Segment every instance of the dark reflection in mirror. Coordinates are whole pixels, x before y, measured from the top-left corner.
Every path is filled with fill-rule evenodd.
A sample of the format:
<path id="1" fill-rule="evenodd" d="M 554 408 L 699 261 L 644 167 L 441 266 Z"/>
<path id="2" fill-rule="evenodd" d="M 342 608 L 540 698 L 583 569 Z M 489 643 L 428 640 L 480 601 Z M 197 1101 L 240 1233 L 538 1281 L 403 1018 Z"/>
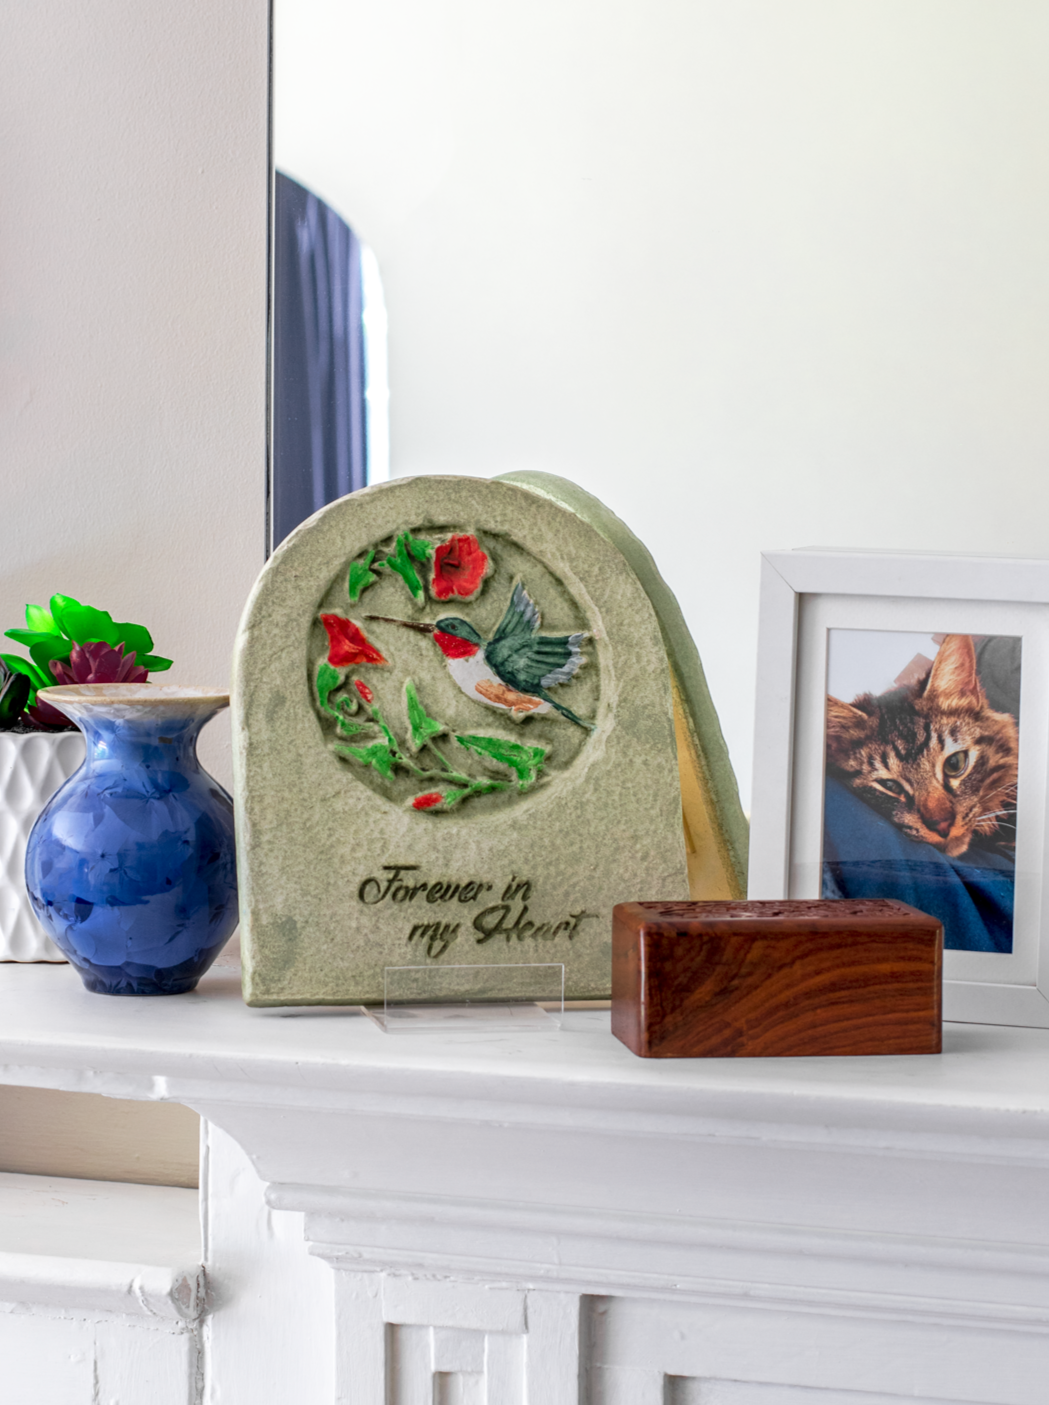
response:
<path id="1" fill-rule="evenodd" d="M 328 502 L 364 486 L 368 479 L 367 350 L 365 340 L 361 245 L 351 228 L 335 211 L 302 185 L 277 171 L 274 202 L 273 435 L 270 516 L 271 548 L 279 544 L 297 525 Z"/>

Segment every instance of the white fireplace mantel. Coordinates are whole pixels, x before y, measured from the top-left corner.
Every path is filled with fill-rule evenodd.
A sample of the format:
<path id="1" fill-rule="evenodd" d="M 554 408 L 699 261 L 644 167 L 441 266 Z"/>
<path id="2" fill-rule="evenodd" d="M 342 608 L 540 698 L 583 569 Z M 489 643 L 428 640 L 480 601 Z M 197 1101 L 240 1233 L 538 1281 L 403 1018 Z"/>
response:
<path id="1" fill-rule="evenodd" d="M 231 972 L 211 974 L 191 997 L 125 1000 L 88 995 L 70 968 L 0 966 L 0 1081 L 188 1103 L 245 1152 L 264 1186 L 269 1213 L 300 1212 L 308 1249 L 334 1269 L 333 1398 L 355 1405 L 419 1405 L 458 1400 L 498 1405 L 693 1405 L 877 1405 L 890 1400 L 1042 1405 L 1049 1396 L 1049 1031 L 949 1025 L 941 1058 L 640 1061 L 610 1036 L 607 1011 L 567 1012 L 562 1030 L 513 1034 L 385 1034 L 358 1011 L 246 1009 Z M 215 1302 L 231 1301 L 220 1255 L 206 1264 Z M 276 1249 L 267 1295 L 278 1299 L 288 1280 Z M 213 1188 L 206 1215 L 222 1217 L 228 1192 Z M 268 1349 L 260 1318 L 257 1360 Z M 254 1271 L 266 1281 L 265 1249 Z"/>

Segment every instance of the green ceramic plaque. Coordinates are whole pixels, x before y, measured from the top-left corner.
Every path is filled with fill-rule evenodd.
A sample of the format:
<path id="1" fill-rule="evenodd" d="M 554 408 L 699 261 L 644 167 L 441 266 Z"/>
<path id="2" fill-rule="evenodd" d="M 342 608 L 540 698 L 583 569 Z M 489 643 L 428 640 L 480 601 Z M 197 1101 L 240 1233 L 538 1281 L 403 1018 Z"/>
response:
<path id="1" fill-rule="evenodd" d="M 650 597 L 618 547 L 577 512 L 520 484 L 430 476 L 396 481 L 353 494 L 320 511 L 286 540 L 263 570 L 245 610 L 236 651 L 233 712 L 245 997 L 251 1005 L 381 1001 L 385 967 L 564 962 L 567 998 L 604 998 L 610 991 L 610 913 L 616 902 L 689 896 L 671 676 L 666 646 Z"/>

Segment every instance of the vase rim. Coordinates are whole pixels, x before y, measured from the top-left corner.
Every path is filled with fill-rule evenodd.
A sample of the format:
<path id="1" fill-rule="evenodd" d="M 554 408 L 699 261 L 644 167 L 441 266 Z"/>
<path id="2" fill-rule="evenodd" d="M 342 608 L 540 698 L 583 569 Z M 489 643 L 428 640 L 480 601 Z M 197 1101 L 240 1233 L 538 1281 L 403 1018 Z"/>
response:
<path id="1" fill-rule="evenodd" d="M 53 685 L 39 690 L 38 696 L 61 710 L 63 706 L 77 705 L 81 707 L 101 706 L 116 704 L 146 711 L 152 708 L 169 708 L 173 704 L 210 705 L 217 709 L 228 706 L 230 699 L 228 691 L 199 686 L 158 685 L 137 683 L 121 684 L 98 684 Z"/>

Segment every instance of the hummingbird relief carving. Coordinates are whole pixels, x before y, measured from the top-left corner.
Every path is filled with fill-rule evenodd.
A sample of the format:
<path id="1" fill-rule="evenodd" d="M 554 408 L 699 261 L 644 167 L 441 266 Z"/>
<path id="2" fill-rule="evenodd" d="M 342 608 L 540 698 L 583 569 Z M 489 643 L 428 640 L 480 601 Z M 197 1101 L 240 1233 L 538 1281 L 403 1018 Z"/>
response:
<path id="1" fill-rule="evenodd" d="M 552 691 L 571 684 L 586 661 L 583 648 L 588 630 L 544 634 L 540 611 L 521 578 L 513 581 L 505 609 L 490 634 L 460 614 L 446 613 L 431 621 L 368 612 L 358 619 L 324 611 L 319 617 L 327 636 L 327 655 L 315 669 L 314 694 L 320 712 L 335 723 L 335 754 L 392 783 L 409 782 L 416 792 L 405 799 L 418 812 L 444 813 L 479 795 L 529 791 L 541 780 L 556 742 L 537 746 L 448 724 L 430 714 L 415 680 L 407 676 L 399 687 L 408 724 L 406 738 L 400 739 L 378 694 L 383 685 L 370 670 L 396 667 L 395 641 L 371 626 L 392 626 L 429 637 L 454 687 L 476 708 L 479 726 L 494 712 L 517 724 L 549 715 L 561 727 L 592 733 L 594 726 Z M 436 544 L 410 532 L 401 532 L 385 550 L 375 547 L 349 565 L 347 592 L 351 605 L 380 581 L 395 578 L 417 608 L 429 595 L 439 602 L 474 603 L 494 565 L 474 533 L 455 533 Z M 354 674 L 368 670 L 368 681 Z"/>
<path id="2" fill-rule="evenodd" d="M 585 730 L 593 727 L 551 696 L 548 689 L 571 680 L 584 662 L 581 646 L 586 635 L 582 632 L 559 636 L 539 634 L 540 613 L 520 582 L 516 582 L 505 615 L 490 640 L 486 641 L 473 625 L 458 616 L 442 617 L 432 624 L 370 615 L 366 619 L 396 624 L 431 635 L 447 664 L 449 672 L 462 692 L 480 703 L 508 712 L 516 722 L 531 713 L 542 714 L 553 709 Z"/>

